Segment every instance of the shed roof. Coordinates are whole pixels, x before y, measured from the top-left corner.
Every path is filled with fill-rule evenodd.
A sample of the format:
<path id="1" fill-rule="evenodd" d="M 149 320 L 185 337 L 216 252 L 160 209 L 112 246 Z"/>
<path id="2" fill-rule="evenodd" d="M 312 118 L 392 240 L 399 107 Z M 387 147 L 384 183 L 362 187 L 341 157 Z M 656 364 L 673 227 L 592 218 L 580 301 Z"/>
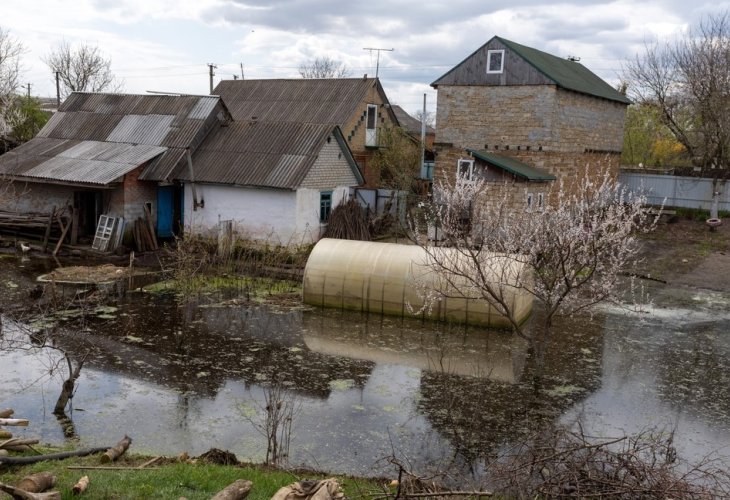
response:
<path id="1" fill-rule="evenodd" d="M 561 58 L 534 48 L 519 44 L 501 37 L 495 36 L 449 71 L 431 84 L 435 87 L 444 84 L 455 84 L 450 77 L 453 71 L 469 60 L 476 54 L 482 52 L 484 47 L 496 40 L 523 59 L 529 64 L 552 81 L 559 87 L 585 94 L 627 104 L 632 104 L 629 99 L 591 71 L 578 62 Z"/>
<path id="2" fill-rule="evenodd" d="M 401 107 L 397 105 L 391 105 L 392 110 L 397 118 L 400 125 L 402 127 L 410 134 L 420 136 L 421 132 L 422 122 L 408 113 Z M 435 129 L 427 124 L 426 129 L 426 134 L 435 134 Z"/>
<path id="3" fill-rule="evenodd" d="M 62 104 L 59 109 L 37 135 L 27 143 L 0 157 L 0 174 L 16 175 L 71 182 L 109 183 L 120 176 L 115 174 L 136 162 L 133 168 L 142 165 L 153 157 L 160 157 L 139 176 L 144 180 L 166 180 L 187 148 L 197 145 L 211 120 L 215 120 L 214 111 L 221 101 L 218 96 L 111 94 L 74 92 Z M 76 154 L 75 147 L 82 143 L 98 156 L 94 158 L 68 157 Z M 79 169 L 77 174 L 71 173 L 72 169 Z M 58 161 L 52 161 L 55 156 L 59 156 Z"/>
<path id="4" fill-rule="evenodd" d="M 555 176 L 544 171 L 526 164 L 514 158 L 500 155 L 481 150 L 466 149 L 472 156 L 479 159 L 519 177 L 531 181 L 547 181 L 556 180 Z"/>
<path id="5" fill-rule="evenodd" d="M 296 189 L 302 182 L 317 158 L 325 141 L 332 135 L 337 140 L 357 179 L 362 182 L 362 175 L 347 146 L 339 127 L 328 124 L 319 124 L 245 121 L 231 123 L 213 130 L 193 156 L 194 181 L 201 182 L 286 189 Z M 186 181 L 192 180 L 187 169 L 179 166 L 174 178 Z"/>
<path id="6" fill-rule="evenodd" d="M 343 126 L 353 115 L 373 87 L 380 93 L 383 101 L 387 103 L 387 98 L 377 78 L 344 78 L 310 79 L 223 80 L 214 88 L 214 93 L 223 99 L 234 120 L 239 121 L 255 120 L 259 122 L 285 122 L 307 124 L 329 124 Z"/>

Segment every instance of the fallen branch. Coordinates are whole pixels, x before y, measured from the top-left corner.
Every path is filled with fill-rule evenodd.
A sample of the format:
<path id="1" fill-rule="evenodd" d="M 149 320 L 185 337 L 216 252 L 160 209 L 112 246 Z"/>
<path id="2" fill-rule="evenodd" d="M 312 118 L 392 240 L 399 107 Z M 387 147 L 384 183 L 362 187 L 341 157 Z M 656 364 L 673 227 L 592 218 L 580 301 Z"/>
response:
<path id="1" fill-rule="evenodd" d="M 16 500 L 61 500 L 61 496 L 59 492 L 33 493 L 22 490 L 0 482 L 0 491 L 4 491 L 10 495 Z"/>
<path id="2" fill-rule="evenodd" d="M 211 498 L 211 500 L 241 500 L 247 497 L 253 485 L 251 481 L 239 479 L 226 487 Z"/>
<path id="3" fill-rule="evenodd" d="M 31 445 L 38 444 L 40 439 L 10 438 L 0 443 L 0 449 L 12 449 L 16 447 Z"/>
<path id="4" fill-rule="evenodd" d="M 89 477 L 87 476 L 82 476 L 84 477 L 80 478 L 78 482 L 73 486 L 72 491 L 74 495 L 78 495 L 82 493 L 88 488 L 89 482 Z"/>
<path id="5" fill-rule="evenodd" d="M 52 460 L 57 460 L 79 456 L 85 456 L 98 453 L 101 453 L 107 450 L 107 447 L 99 447 L 95 448 L 92 448 L 74 451 L 24 457 L 4 457 L 0 456 L 0 464 L 19 465 L 33 464 L 41 461 Z"/>
<path id="6" fill-rule="evenodd" d="M 102 455 L 100 459 L 101 463 L 106 463 L 111 462 L 116 460 L 123 454 L 124 454 L 129 447 L 132 441 L 130 437 L 125 435 L 123 439 L 118 442 L 115 446 L 110 448 Z"/>

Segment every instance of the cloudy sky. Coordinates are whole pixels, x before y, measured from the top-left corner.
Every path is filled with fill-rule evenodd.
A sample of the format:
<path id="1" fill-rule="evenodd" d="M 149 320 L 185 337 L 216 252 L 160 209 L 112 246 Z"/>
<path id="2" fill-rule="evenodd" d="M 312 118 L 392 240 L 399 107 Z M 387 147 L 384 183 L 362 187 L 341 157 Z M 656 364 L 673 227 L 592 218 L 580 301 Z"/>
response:
<path id="1" fill-rule="evenodd" d="M 366 1 L 316 0 L 3 0 L 0 26 L 25 45 L 23 83 L 31 82 L 33 95 L 55 96 L 54 82 L 42 58 L 59 41 L 96 45 L 112 59 L 112 71 L 124 80 L 125 92 L 140 93 L 148 90 L 202 94 L 208 92 L 208 62 L 217 64 L 215 82 L 241 74 L 241 62 L 245 78 L 275 78 L 298 77 L 298 65 L 323 55 L 346 62 L 352 76 L 375 75 L 376 54 L 362 48 L 371 47 L 395 50 L 381 53 L 379 74 L 391 102 L 412 112 L 421 107 L 424 92 L 428 94 L 429 109 L 435 108 L 435 91 L 428 85 L 496 34 L 562 57 L 579 56 L 582 63 L 613 84 L 617 79 L 623 61 L 640 51 L 645 41 L 677 35 L 704 16 L 730 9 L 730 1 L 678 0 L 590 0 L 549 3 L 536 0 L 370 0 Z"/>

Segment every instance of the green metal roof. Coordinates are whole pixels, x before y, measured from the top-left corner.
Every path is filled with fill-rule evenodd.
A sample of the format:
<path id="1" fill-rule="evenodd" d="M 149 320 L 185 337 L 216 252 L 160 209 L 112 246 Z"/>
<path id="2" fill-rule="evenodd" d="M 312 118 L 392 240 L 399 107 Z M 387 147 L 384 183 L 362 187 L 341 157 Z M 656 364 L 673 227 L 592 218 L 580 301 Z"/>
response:
<path id="1" fill-rule="evenodd" d="M 555 176 L 539 169 L 528 165 L 516 159 L 481 150 L 466 149 L 472 156 L 504 170 L 519 177 L 532 181 L 549 181 L 556 180 Z"/>
<path id="2" fill-rule="evenodd" d="M 500 37 L 495 36 L 495 38 L 520 56 L 539 71 L 549 78 L 555 81 L 557 85 L 566 89 L 627 104 L 632 104 L 628 98 L 578 62 L 558 57 L 536 49 L 522 45 Z"/>

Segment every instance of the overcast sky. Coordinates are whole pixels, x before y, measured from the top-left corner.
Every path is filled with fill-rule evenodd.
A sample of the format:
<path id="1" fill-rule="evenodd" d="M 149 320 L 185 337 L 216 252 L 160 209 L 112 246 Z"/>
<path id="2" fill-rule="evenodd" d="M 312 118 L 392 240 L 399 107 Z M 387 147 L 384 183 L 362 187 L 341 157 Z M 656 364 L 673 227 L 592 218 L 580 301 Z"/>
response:
<path id="1" fill-rule="evenodd" d="M 72 0 L 2 0 L 0 25 L 25 45 L 23 82 L 32 84 L 31 94 L 42 96 L 56 95 L 52 75 L 41 59 L 58 41 L 95 44 L 112 59 L 112 71 L 124 80 L 124 92 L 142 93 L 148 90 L 202 94 L 208 93 L 208 62 L 217 64 L 215 82 L 240 75 L 242 62 L 245 78 L 275 78 L 298 77 L 298 65 L 323 55 L 345 62 L 354 76 L 375 75 L 376 54 L 362 48 L 371 47 L 395 50 L 381 53 L 379 75 L 391 102 L 412 112 L 421 107 L 424 92 L 428 94 L 428 109 L 435 109 L 435 91 L 428 85 L 495 35 L 560 56 L 578 56 L 584 65 L 610 82 L 615 84 L 623 61 L 640 51 L 645 41 L 676 35 L 706 15 L 730 9 L 730 1 L 672 0 L 569 1 L 554 3 L 532 0 L 364 0 Z"/>

